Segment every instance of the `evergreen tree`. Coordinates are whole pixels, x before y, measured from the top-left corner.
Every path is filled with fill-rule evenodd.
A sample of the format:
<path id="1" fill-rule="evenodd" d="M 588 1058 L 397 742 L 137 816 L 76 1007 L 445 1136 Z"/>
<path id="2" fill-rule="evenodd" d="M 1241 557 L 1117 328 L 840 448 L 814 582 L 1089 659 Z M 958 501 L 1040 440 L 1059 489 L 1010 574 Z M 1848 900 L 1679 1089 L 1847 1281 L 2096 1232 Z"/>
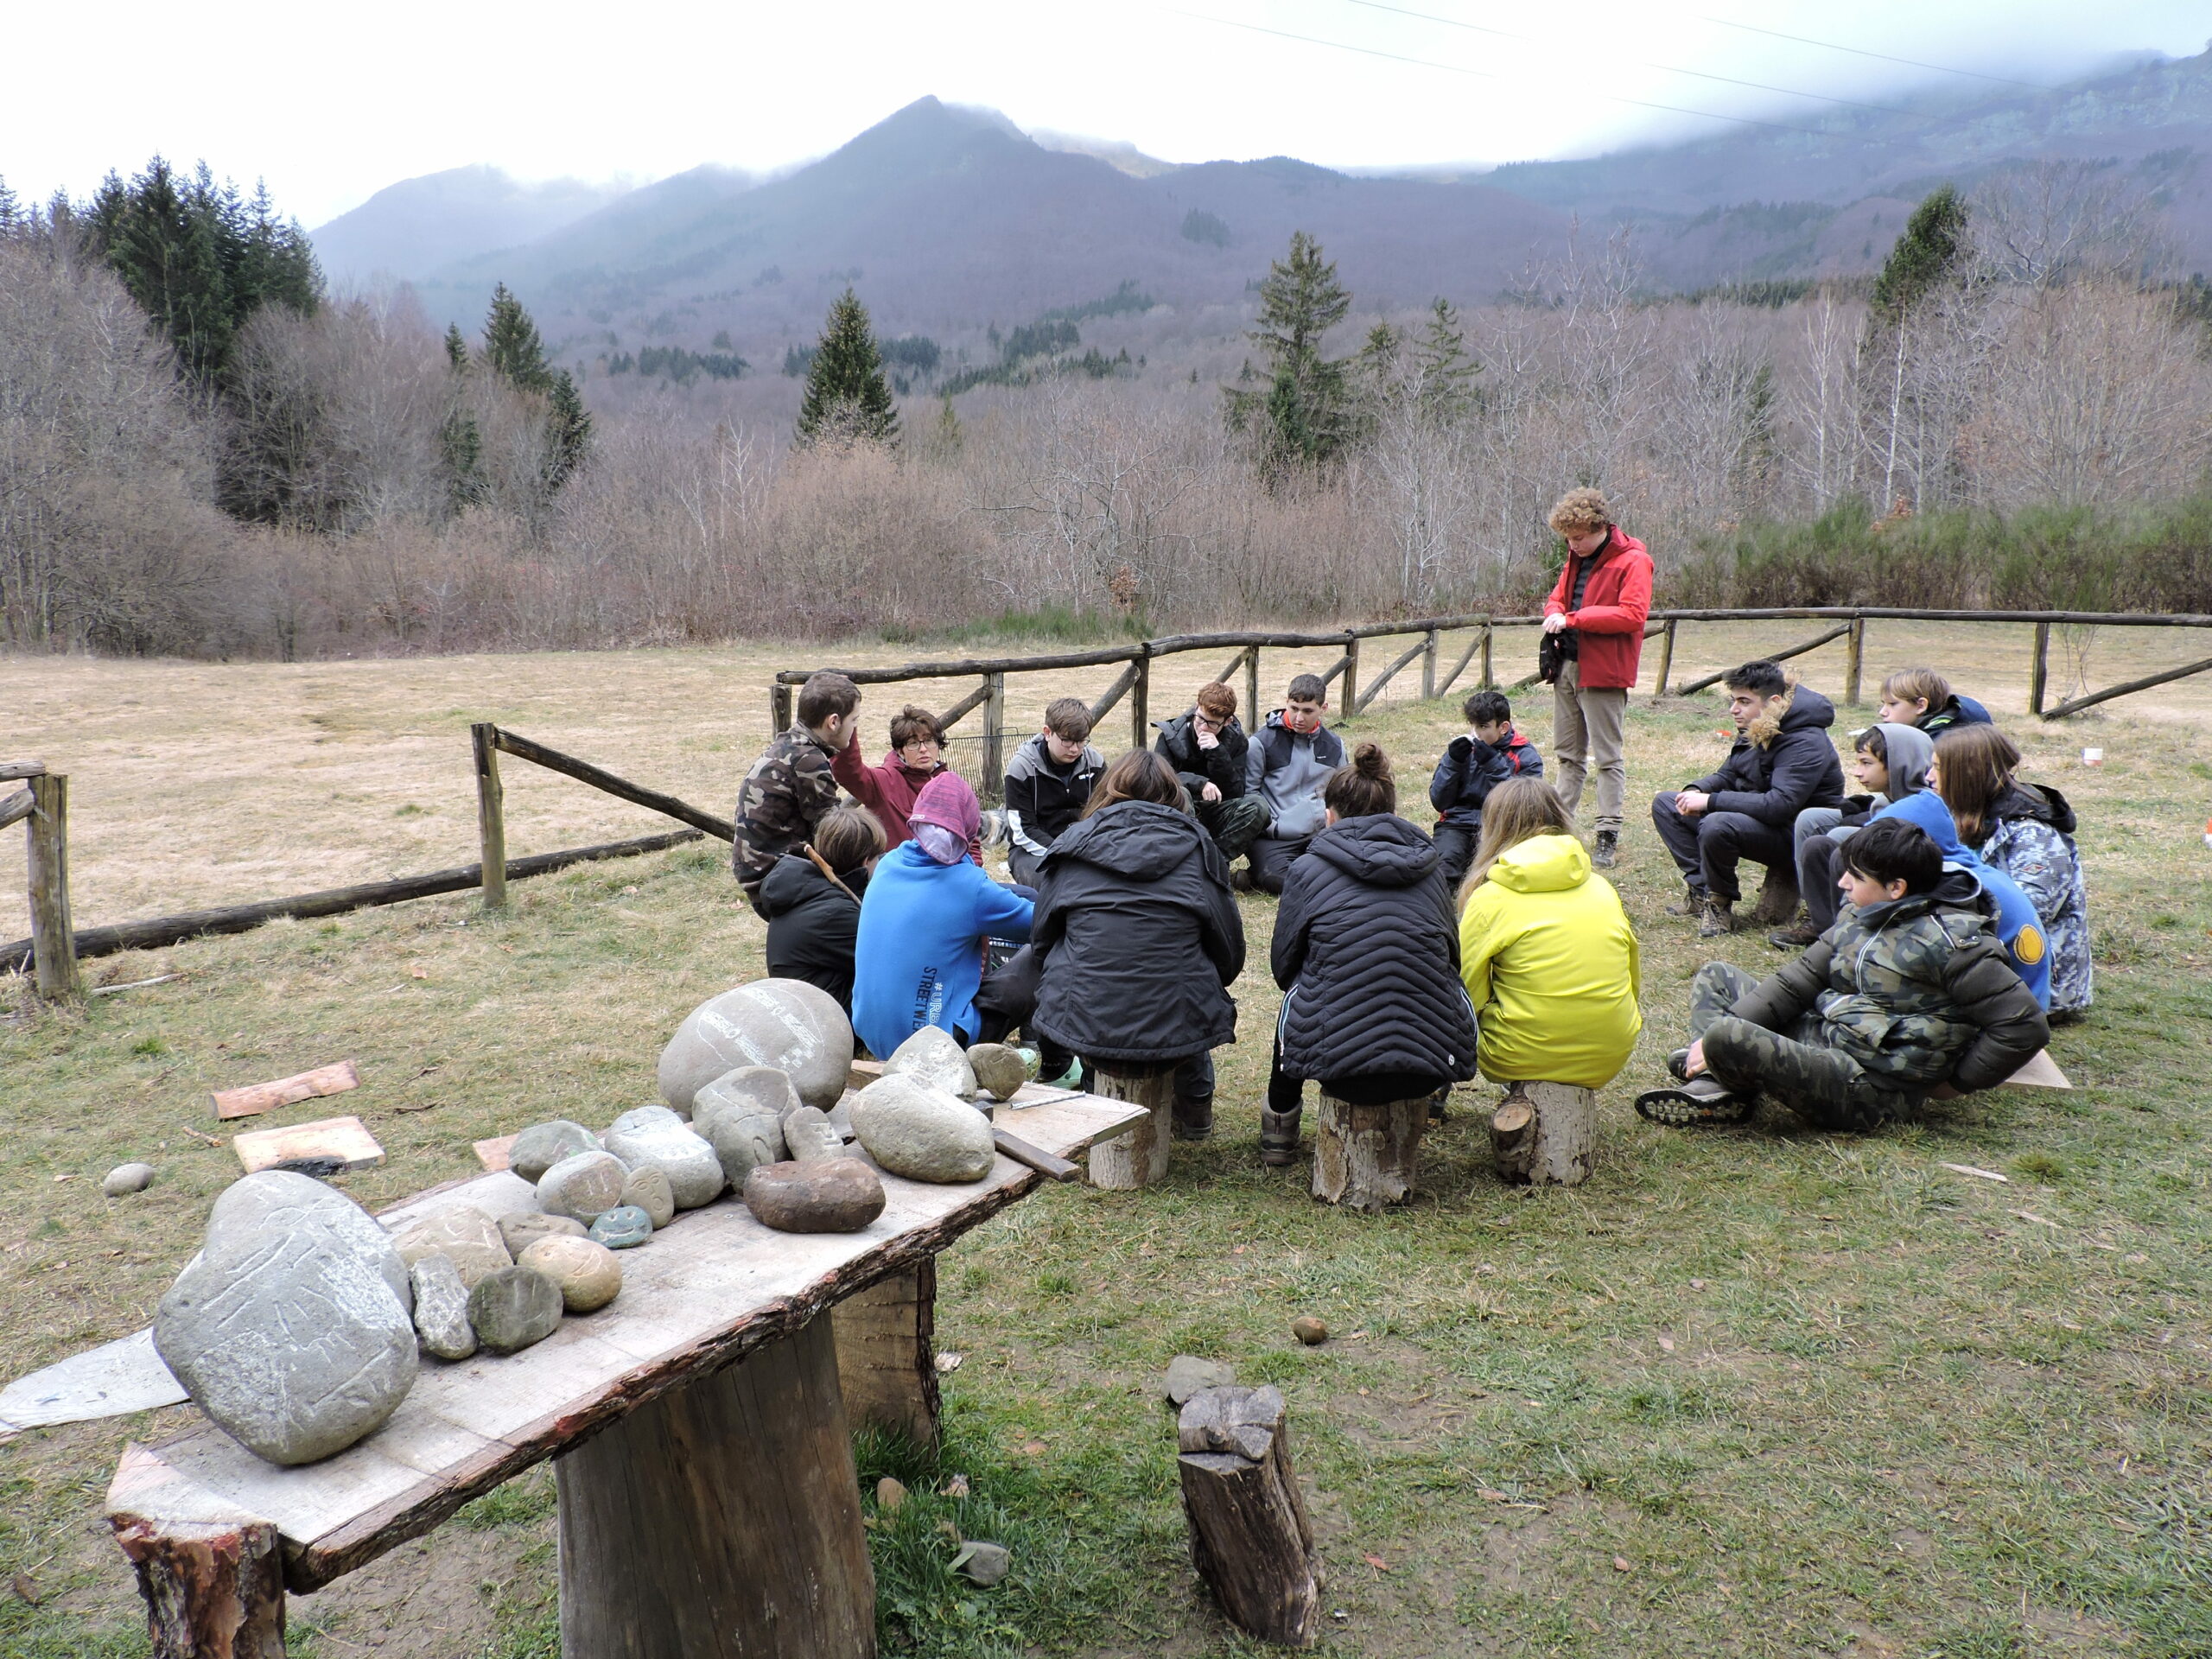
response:
<path id="1" fill-rule="evenodd" d="M 449 368 L 457 373 L 466 370 L 468 361 L 468 353 L 465 340 L 456 323 L 449 323 L 444 340 L 444 345 Z"/>
<path id="2" fill-rule="evenodd" d="M 569 372 L 550 367 L 537 327 L 518 299 L 502 283 L 496 284 L 484 327 L 482 357 L 483 365 L 517 390 L 544 399 L 548 452 L 542 476 L 547 493 L 558 490 L 581 465 L 588 447 L 593 423 Z M 449 463 L 471 458 L 470 440 L 475 437 L 472 416 L 467 432 L 456 431 L 448 445 Z M 446 346 L 449 361 L 466 362 L 467 353 L 456 329 L 449 329 Z M 452 476 L 463 480 L 469 474 L 456 467 Z"/>
<path id="3" fill-rule="evenodd" d="M 824 438 L 892 442 L 898 437 L 899 422 L 868 314 L 849 287 L 832 306 L 810 365 L 796 431 L 802 444 Z"/>
<path id="4" fill-rule="evenodd" d="M 553 376 L 549 394 L 549 426 L 551 445 L 545 474 L 548 490 L 557 490 L 581 465 L 588 448 L 593 423 L 569 372 L 564 368 Z"/>
<path id="5" fill-rule="evenodd" d="M 1274 263 L 1260 290 L 1260 327 L 1247 335 L 1270 360 L 1265 392 L 1226 388 L 1229 422 L 1235 431 L 1255 430 L 1260 441 L 1262 472 L 1273 481 L 1295 470 L 1324 467 L 1342 450 L 1354 432 L 1352 402 L 1345 360 L 1325 359 L 1321 349 L 1324 336 L 1346 315 L 1353 296 L 1338 280 L 1334 264 L 1324 260 L 1319 243 L 1302 232 L 1294 233 L 1287 259 Z"/>
<path id="6" fill-rule="evenodd" d="M 487 366 L 522 391 L 550 391 L 554 378 L 547 364 L 543 342 L 536 325 L 520 302 L 502 283 L 496 285 L 484 329 L 483 357 Z"/>
<path id="7" fill-rule="evenodd" d="M 1472 384 L 1481 367 L 1467 353 L 1463 329 L 1453 308 L 1441 296 L 1434 300 L 1414 357 L 1424 412 L 1442 423 L 1458 420 L 1471 411 L 1478 397 Z"/>
<path id="8" fill-rule="evenodd" d="M 1930 194 L 1914 210 L 1875 282 L 1872 296 L 1877 310 L 1893 321 L 1902 318 L 1931 291 L 1961 275 L 1967 258 L 1967 206 L 1953 186 L 1947 183 Z"/>
<path id="9" fill-rule="evenodd" d="M 951 396 L 948 393 L 942 397 L 936 428 L 936 442 L 940 454 L 948 457 L 958 454 L 964 444 L 964 432 L 956 411 Z"/>
<path id="10" fill-rule="evenodd" d="M 26 226 L 26 221 L 19 208 L 18 197 L 7 185 L 3 177 L 0 177 L 0 238 L 8 238 Z"/>

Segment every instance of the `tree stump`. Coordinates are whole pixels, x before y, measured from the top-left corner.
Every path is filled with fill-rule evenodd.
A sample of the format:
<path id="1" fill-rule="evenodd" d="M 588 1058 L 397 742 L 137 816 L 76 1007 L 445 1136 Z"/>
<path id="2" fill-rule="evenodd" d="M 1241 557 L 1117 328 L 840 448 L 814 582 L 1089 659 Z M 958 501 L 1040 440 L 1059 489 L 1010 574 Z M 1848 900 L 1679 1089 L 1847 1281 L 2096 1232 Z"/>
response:
<path id="1" fill-rule="evenodd" d="M 1794 862 L 1787 861 L 1767 868 L 1758 898 L 1751 913 L 1750 921 L 1758 926 L 1785 926 L 1795 918 L 1802 901 Z"/>
<path id="2" fill-rule="evenodd" d="M 1096 1065 L 1092 1093 L 1102 1098 L 1144 1105 L 1151 1115 L 1123 1134 L 1091 1146 L 1087 1158 L 1090 1183 L 1100 1188 L 1132 1191 L 1164 1180 L 1168 1168 L 1173 1094 L 1173 1067 L 1117 1071 Z"/>
<path id="3" fill-rule="evenodd" d="M 133 1568 L 149 1612 L 153 1659 L 284 1659 L 285 1592 L 278 1528 L 193 1484 L 139 1446 L 127 1448 L 108 1495 L 109 1522 Z"/>
<path id="4" fill-rule="evenodd" d="M 1338 1099 L 1324 1088 L 1319 1091 L 1312 1173 L 1312 1192 L 1316 1199 L 1368 1211 L 1405 1201 L 1414 1188 L 1420 1142 L 1428 1120 L 1429 1096 L 1366 1106 Z"/>
<path id="5" fill-rule="evenodd" d="M 933 1345 L 934 1257 L 906 1272 L 894 1274 L 836 1305 L 832 1312 L 841 1389 L 849 1425 L 873 1424 L 896 1429 L 920 1446 L 934 1446 L 938 1440 L 940 1398 Z"/>
<path id="6" fill-rule="evenodd" d="M 817 1317 L 798 1332 L 646 1403 L 557 1459 L 562 1648 L 566 1659 L 755 1659 L 763 1655 L 806 1656 L 806 1659 L 872 1659 L 876 1651 L 874 1592 L 830 1320 Z"/>
<path id="7" fill-rule="evenodd" d="M 1311 1526 L 1290 1458 L 1284 1400 L 1272 1386 L 1255 1389 L 1228 1387 L 1201 1390 L 1185 1403 L 1179 1421 L 1179 1470 L 1194 1566 L 1231 1623 L 1251 1636 L 1290 1647 L 1313 1647 L 1320 1633 L 1322 1576 Z"/>
<path id="8" fill-rule="evenodd" d="M 1490 1131 L 1498 1173 L 1510 1185 L 1578 1185 L 1589 1179 L 1594 1160 L 1598 1123 L 1595 1090 L 1564 1084 L 1533 1081 L 1514 1084 L 1492 1117 Z"/>

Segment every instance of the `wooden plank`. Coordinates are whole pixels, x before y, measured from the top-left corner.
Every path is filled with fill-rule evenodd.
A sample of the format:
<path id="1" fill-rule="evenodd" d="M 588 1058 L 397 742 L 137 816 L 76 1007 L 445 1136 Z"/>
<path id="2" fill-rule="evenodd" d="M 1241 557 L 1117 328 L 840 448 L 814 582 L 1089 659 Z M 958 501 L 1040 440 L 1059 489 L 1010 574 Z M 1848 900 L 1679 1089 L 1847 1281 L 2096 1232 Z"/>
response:
<path id="1" fill-rule="evenodd" d="M 35 809 L 35 798 L 29 787 L 15 791 L 0 802 L 0 829 L 4 829 L 29 817 Z"/>
<path id="2" fill-rule="evenodd" d="M 2212 658 L 2207 658 L 2183 666 L 2145 677 L 2068 701 L 2042 715 L 2043 719 L 2053 721 L 2105 702 L 2212 670 Z"/>
<path id="3" fill-rule="evenodd" d="M 587 784 L 606 792 L 674 818 L 727 842 L 734 837 L 731 821 L 693 806 L 672 796 L 634 784 L 600 767 L 505 729 L 493 728 L 499 749 Z"/>
<path id="4" fill-rule="evenodd" d="M 2074 1086 L 2045 1051 L 2039 1052 L 2007 1079 L 2002 1086 L 2071 1090 Z"/>
<path id="5" fill-rule="evenodd" d="M 35 760 L 0 763 L 0 781 L 14 781 L 41 776 L 48 771 L 44 762 Z"/>
<path id="6" fill-rule="evenodd" d="M 341 1160 L 340 1168 L 351 1170 L 382 1165 L 385 1154 L 358 1117 L 347 1116 L 294 1126 L 243 1133 L 233 1139 L 232 1147 L 247 1174 L 298 1160 L 331 1158 Z"/>
<path id="7" fill-rule="evenodd" d="M 938 716 L 940 729 L 948 734 L 960 721 L 986 701 L 989 693 L 989 682 L 987 677 L 984 683 Z"/>
<path id="8" fill-rule="evenodd" d="M 1369 683 L 1360 696 L 1355 713 L 1363 711 L 1396 674 L 1417 656 L 1427 655 L 1432 667 L 1433 659 L 1433 635 L 1417 642 L 1395 659 Z"/>
<path id="9" fill-rule="evenodd" d="M 510 1166 L 511 1148 L 517 1136 L 512 1135 L 474 1142 L 473 1149 L 486 1172 L 494 1173 L 506 1171 Z"/>
<path id="10" fill-rule="evenodd" d="M 1139 665 L 1133 662 L 1128 665 L 1097 702 L 1090 706 L 1090 715 L 1094 729 L 1129 690 L 1138 677 Z"/>
<path id="11" fill-rule="evenodd" d="M 1764 659 L 1778 663 L 1806 653 L 1853 632 L 1856 621 L 1847 621 L 1800 645 L 1768 654 Z M 1729 670 L 1724 670 L 1680 687 L 1677 695 L 1687 696 L 1693 695 L 1721 682 Z"/>
<path id="12" fill-rule="evenodd" d="M 212 1098 L 217 1118 L 227 1120 L 257 1115 L 277 1107 L 352 1090 L 360 1084 L 354 1061 L 348 1058 L 275 1081 L 213 1092 Z"/>

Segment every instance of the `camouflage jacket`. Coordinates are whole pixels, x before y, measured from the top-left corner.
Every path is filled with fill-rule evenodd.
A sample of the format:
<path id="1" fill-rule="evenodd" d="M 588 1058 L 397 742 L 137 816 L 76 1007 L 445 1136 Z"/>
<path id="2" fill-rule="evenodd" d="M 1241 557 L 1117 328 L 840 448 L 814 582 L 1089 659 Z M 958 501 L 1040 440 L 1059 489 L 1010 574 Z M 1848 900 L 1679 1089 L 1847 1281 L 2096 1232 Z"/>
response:
<path id="1" fill-rule="evenodd" d="M 831 772 L 832 753 L 804 728 L 795 725 L 775 737 L 746 776 L 738 795 L 733 853 L 734 873 L 748 897 L 753 896 L 779 857 L 810 841 L 820 821 L 838 801 L 838 786 Z"/>
<path id="2" fill-rule="evenodd" d="M 1827 1045 L 1858 1063 L 1874 1083 L 1916 1094 L 1947 1080 L 1962 1092 L 1991 1087 L 2010 1077 L 2045 1046 L 2050 1033 L 2044 1017 L 1992 932 L 1978 903 L 1979 892 L 1948 880 L 1938 891 L 1864 908 L 1845 906 L 1836 923 L 1798 959 L 1766 980 L 1731 1010 L 1737 1016 L 1770 1030 L 1785 1032 L 1807 1014 L 1816 1014 Z"/>

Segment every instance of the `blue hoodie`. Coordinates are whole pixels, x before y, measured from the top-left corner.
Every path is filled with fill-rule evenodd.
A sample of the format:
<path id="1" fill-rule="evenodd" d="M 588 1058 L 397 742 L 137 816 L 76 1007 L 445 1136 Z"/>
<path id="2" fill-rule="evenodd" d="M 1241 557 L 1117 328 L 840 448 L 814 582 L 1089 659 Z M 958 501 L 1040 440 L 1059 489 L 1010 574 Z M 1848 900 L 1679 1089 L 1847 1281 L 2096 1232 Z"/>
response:
<path id="1" fill-rule="evenodd" d="M 1997 907 L 1997 933 L 2017 974 L 2047 1012 L 2050 997 L 2050 956 L 2034 905 L 2024 891 L 2005 873 L 1984 863 L 1978 855 L 1961 843 L 1954 820 L 1947 806 L 1934 791 L 1923 789 L 1876 810 L 1871 817 L 1898 817 L 1918 826 L 1936 842 L 1948 868 L 1969 871 Z"/>
<path id="2" fill-rule="evenodd" d="M 972 1041 L 981 1027 L 973 1002 L 981 983 L 983 942 L 988 937 L 1027 941 L 1033 915 L 1033 902 L 996 882 L 969 860 L 940 866 L 911 840 L 882 856 L 864 892 L 855 942 L 852 1011 L 854 1031 L 876 1058 L 888 1058 L 907 1037 L 926 1026 L 963 1032 Z"/>

